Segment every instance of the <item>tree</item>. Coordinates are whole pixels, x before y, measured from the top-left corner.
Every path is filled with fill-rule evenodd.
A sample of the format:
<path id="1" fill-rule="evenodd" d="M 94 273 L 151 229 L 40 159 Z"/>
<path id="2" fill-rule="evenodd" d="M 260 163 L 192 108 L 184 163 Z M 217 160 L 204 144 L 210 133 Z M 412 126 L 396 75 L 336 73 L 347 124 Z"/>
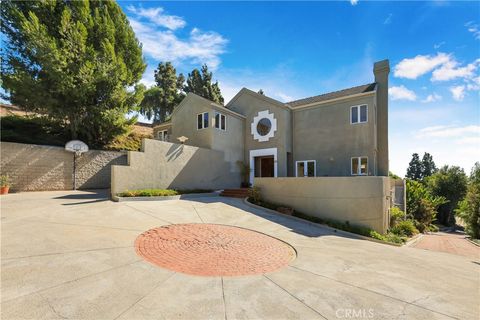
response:
<path id="1" fill-rule="evenodd" d="M 142 86 L 135 88 L 139 90 L 131 90 L 139 80 L 145 68 L 140 45 L 125 15 L 115 1 L 76 1 L 58 0 L 56 1 L 3 1 L 1 8 L 1 31 L 9 39 L 2 51 L 2 69 L 1 74 L 2 86 L 6 91 L 11 102 L 25 109 L 46 114 L 52 118 L 61 120 L 72 138 L 80 138 L 95 146 L 106 144 L 113 136 L 126 131 L 128 127 L 135 119 L 127 120 L 124 115 L 138 106 L 142 96 Z"/>
<path id="2" fill-rule="evenodd" d="M 263 95 L 264 95 L 264 93 L 263 89 L 261 89 L 256 93 Z"/>
<path id="3" fill-rule="evenodd" d="M 179 104 L 184 97 L 183 90 L 185 79 L 182 73 L 177 75 L 176 70 L 170 62 L 160 63 L 159 64 L 154 74 L 156 85 L 150 88 L 145 92 L 144 97 L 140 105 L 139 112 L 147 117 L 149 120 L 153 118 L 153 123 L 160 123 L 165 121 L 168 116 L 172 113 L 175 106 Z"/>
<path id="4" fill-rule="evenodd" d="M 436 172 L 437 170 L 436 166 L 433 160 L 433 158 L 429 153 L 425 152 L 421 163 L 422 179 L 423 179 L 430 176 Z"/>
<path id="5" fill-rule="evenodd" d="M 436 216 L 436 212 L 438 207 L 443 204 L 447 201 L 445 197 L 433 195 L 430 191 L 424 184 L 418 181 L 407 179 L 406 182 L 406 186 L 407 214 L 412 218 L 419 222 L 423 223 L 424 225 L 428 225 L 434 220 Z"/>
<path id="6" fill-rule="evenodd" d="M 186 93 L 192 92 L 205 98 L 215 102 L 223 105 L 224 99 L 222 95 L 219 87 L 218 82 L 212 83 L 212 73 L 208 71 L 207 65 L 206 64 L 201 67 L 201 72 L 197 69 L 192 70 L 192 72 L 188 74 L 187 81 L 186 85 L 184 89 Z"/>
<path id="7" fill-rule="evenodd" d="M 427 187 L 430 189 L 432 194 L 436 196 L 440 196 L 445 198 L 449 201 L 439 206 L 437 218 L 440 223 L 446 225 L 455 225 L 455 220 L 454 213 L 457 208 L 458 204 L 465 196 L 467 187 L 467 177 L 463 169 L 457 166 L 444 166 L 426 180 Z"/>
<path id="8" fill-rule="evenodd" d="M 410 161 L 409 166 L 407 169 L 407 172 L 406 177 L 413 180 L 417 180 L 417 181 L 422 179 L 422 164 L 420 160 L 419 155 L 415 152 L 412 156 L 412 160 Z"/>
<path id="9" fill-rule="evenodd" d="M 480 164 L 478 161 L 474 166 L 470 175 L 466 194 L 465 199 L 460 202 L 458 209 L 454 212 L 465 222 L 466 226 L 465 230 L 471 237 L 476 239 L 480 239 Z"/>

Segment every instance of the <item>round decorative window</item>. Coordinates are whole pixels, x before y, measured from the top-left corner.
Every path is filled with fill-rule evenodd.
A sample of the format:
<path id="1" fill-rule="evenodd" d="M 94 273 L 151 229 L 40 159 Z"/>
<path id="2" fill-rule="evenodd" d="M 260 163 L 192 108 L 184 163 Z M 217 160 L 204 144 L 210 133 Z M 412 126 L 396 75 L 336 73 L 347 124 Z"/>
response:
<path id="1" fill-rule="evenodd" d="M 260 142 L 266 142 L 273 138 L 277 129 L 277 120 L 274 115 L 274 113 L 270 113 L 267 109 L 259 112 L 256 116 L 255 115 L 251 124 L 251 133 L 254 139 Z"/>
<path id="2" fill-rule="evenodd" d="M 265 136 L 270 132 L 272 125 L 271 121 L 267 118 L 263 118 L 258 122 L 257 127 L 257 131 L 259 135 L 264 136 Z"/>

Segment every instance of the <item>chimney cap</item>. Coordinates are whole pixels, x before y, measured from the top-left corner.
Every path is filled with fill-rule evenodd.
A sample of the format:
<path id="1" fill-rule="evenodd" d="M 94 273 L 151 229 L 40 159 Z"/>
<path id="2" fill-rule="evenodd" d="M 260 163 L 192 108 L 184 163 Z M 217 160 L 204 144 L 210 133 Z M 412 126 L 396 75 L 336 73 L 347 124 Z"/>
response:
<path id="1" fill-rule="evenodd" d="M 374 73 L 385 71 L 388 72 L 390 71 L 389 62 L 389 60 L 387 59 L 383 59 L 385 60 L 378 61 L 374 63 Z"/>

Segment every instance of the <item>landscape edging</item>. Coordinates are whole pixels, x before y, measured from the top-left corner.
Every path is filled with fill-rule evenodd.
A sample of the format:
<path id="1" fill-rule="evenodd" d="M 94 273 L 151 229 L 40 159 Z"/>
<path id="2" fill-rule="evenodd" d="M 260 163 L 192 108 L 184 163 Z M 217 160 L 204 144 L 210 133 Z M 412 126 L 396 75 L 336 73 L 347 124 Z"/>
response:
<path id="1" fill-rule="evenodd" d="M 393 246 L 397 247 L 401 247 L 406 244 L 397 244 L 384 241 L 372 238 L 357 234 L 338 229 L 329 226 L 325 224 L 317 223 L 297 217 L 283 214 L 275 210 L 269 209 L 252 203 L 248 201 L 248 197 L 243 199 L 244 204 L 257 209 L 261 209 L 272 214 L 281 214 L 281 215 L 294 220 L 310 224 L 316 226 L 320 226 L 327 229 L 331 230 L 339 234 L 343 234 L 343 235 L 369 241 Z"/>
<path id="2" fill-rule="evenodd" d="M 202 197 L 210 197 L 219 196 L 219 192 L 212 192 L 210 193 L 199 193 L 183 194 L 171 196 L 156 196 L 134 197 L 122 197 L 115 195 L 112 196 L 112 200 L 116 202 L 135 201 L 165 201 L 169 200 L 190 199 Z"/>

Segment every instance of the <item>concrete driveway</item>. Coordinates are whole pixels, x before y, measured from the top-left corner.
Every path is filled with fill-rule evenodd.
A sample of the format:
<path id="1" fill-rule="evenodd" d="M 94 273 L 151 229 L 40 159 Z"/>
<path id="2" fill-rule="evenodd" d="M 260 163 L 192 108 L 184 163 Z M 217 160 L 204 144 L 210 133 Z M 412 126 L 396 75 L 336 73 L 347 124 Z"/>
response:
<path id="1" fill-rule="evenodd" d="M 479 319 L 480 263 L 478 259 L 406 247 L 400 248 L 341 236 L 327 229 L 248 207 L 241 200 L 216 197 L 156 202 L 132 202 L 114 203 L 105 198 L 105 194 L 90 192 L 35 192 L 1 196 L 1 319 L 298 319 Z M 281 239 L 295 248 L 297 256 L 288 266 L 275 272 L 255 276 L 215 277 L 192 276 L 163 269 L 143 260 L 134 250 L 134 241 L 140 233 L 155 227 L 190 222 L 232 225 L 258 231 Z"/>

